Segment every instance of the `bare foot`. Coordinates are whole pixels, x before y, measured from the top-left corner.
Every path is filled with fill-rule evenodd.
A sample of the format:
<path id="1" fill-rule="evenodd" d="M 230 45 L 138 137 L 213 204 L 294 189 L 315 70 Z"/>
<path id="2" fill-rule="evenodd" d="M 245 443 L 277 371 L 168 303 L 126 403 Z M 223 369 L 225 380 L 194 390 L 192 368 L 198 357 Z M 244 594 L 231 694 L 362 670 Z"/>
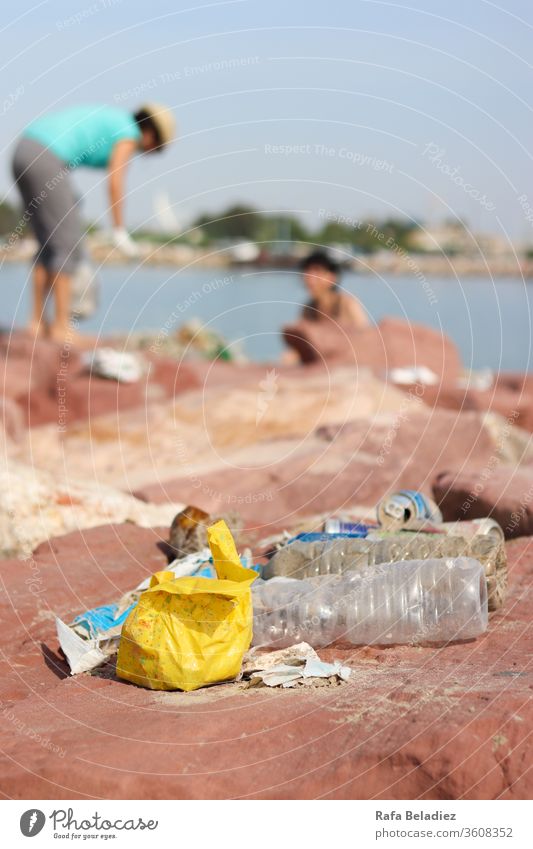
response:
<path id="1" fill-rule="evenodd" d="M 70 325 L 63 326 L 63 325 L 52 324 L 49 329 L 48 338 L 64 347 L 84 348 L 84 337 L 80 334 Z"/>
<path id="2" fill-rule="evenodd" d="M 95 347 L 97 342 L 97 338 L 87 334 L 81 334 L 70 325 L 64 327 L 61 325 L 51 325 L 48 338 L 65 348 L 73 347 L 79 350 L 89 350 Z"/>

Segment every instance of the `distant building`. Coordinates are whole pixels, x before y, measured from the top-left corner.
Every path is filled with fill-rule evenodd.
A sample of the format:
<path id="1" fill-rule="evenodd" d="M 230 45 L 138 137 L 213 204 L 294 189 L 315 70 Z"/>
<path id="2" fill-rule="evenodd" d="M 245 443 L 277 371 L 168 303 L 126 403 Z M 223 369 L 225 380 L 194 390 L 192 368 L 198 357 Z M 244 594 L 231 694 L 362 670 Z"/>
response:
<path id="1" fill-rule="evenodd" d="M 435 253 L 470 255 L 481 255 L 494 257 L 513 255 L 514 251 L 518 254 L 524 251 L 525 246 L 511 243 L 502 236 L 493 234 L 482 234 L 472 232 L 459 223 L 446 223 L 439 226 L 425 229 L 421 228 L 413 232 L 411 239 L 412 250 Z"/>

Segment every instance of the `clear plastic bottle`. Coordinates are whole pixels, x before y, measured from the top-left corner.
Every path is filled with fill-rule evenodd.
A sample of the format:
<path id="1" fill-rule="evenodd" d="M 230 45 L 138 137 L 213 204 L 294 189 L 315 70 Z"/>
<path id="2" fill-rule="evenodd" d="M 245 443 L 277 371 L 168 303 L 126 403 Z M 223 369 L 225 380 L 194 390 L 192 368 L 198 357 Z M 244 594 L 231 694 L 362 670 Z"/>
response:
<path id="1" fill-rule="evenodd" d="M 303 641 L 320 648 L 338 640 L 353 645 L 384 644 L 417 644 L 438 643 L 475 638 L 485 631 L 488 623 L 487 590 L 484 568 L 476 559 L 460 557 L 387 563 L 345 574 L 302 580 L 284 578 L 261 582 L 252 588 L 254 608 L 254 624 L 253 645 L 265 645 L 281 648 Z"/>
<path id="2" fill-rule="evenodd" d="M 501 606 L 505 595 L 507 580 L 507 561 L 503 540 L 482 534 L 469 538 L 454 535 L 403 531 L 394 533 L 379 531 L 372 537 L 362 538 L 346 537 L 326 539 L 322 538 L 309 542 L 298 539 L 280 548 L 263 569 L 263 574 L 266 579 L 279 576 L 307 579 L 321 575 L 340 575 L 350 571 L 358 571 L 369 566 L 396 561 L 470 557 L 480 561 L 484 567 L 488 583 L 489 609 L 494 610 Z"/>

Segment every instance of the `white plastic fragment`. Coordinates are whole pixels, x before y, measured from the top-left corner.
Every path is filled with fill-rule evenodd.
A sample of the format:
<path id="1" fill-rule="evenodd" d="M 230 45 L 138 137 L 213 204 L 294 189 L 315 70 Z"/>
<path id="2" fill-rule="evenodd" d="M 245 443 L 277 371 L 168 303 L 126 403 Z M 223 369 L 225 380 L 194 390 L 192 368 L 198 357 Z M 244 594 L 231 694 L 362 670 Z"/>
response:
<path id="1" fill-rule="evenodd" d="M 98 639 L 84 640 L 73 629 L 56 617 L 56 627 L 59 644 L 66 657 L 69 664 L 72 675 L 88 671 L 100 665 L 106 660 L 109 655 L 100 648 Z"/>
<path id="2" fill-rule="evenodd" d="M 325 677 L 337 676 L 346 681 L 350 676 L 351 672 L 351 668 L 342 665 L 338 660 L 331 663 L 327 663 L 320 660 L 308 659 L 303 669 L 302 674 L 304 678 L 315 677 Z"/>
<path id="3" fill-rule="evenodd" d="M 245 655 L 243 660 L 242 675 L 249 676 L 252 672 L 268 670 L 278 665 L 300 666 L 304 665 L 307 659 L 314 659 L 319 660 L 319 657 L 315 650 L 306 642 L 302 642 L 280 650 L 264 652 L 260 652 L 257 647 L 252 647 Z"/>
<path id="4" fill-rule="evenodd" d="M 293 687 L 300 681 L 305 681 L 311 683 L 311 679 L 336 677 L 346 682 L 351 674 L 351 668 L 342 665 L 340 661 L 329 663 L 321 661 L 317 653 L 309 644 L 303 642 L 278 651 L 255 656 L 253 651 L 248 654 L 243 665 L 243 677 L 248 678 L 251 686 L 261 684 L 271 687 L 281 687 L 286 688 Z"/>
<path id="5" fill-rule="evenodd" d="M 89 368 L 91 372 L 105 378 L 115 380 L 119 382 L 132 383 L 139 381 L 142 376 L 143 371 L 141 363 L 138 357 L 131 353 L 124 351 L 120 351 L 106 347 L 96 349 L 92 352 L 86 352 L 83 358 L 85 365 Z"/>
<path id="6" fill-rule="evenodd" d="M 169 565 L 165 567 L 165 571 L 172 571 L 176 578 L 187 577 L 193 575 L 202 564 L 208 562 L 211 556 L 210 549 L 206 547 L 197 552 L 194 552 L 182 558 L 173 560 Z M 135 589 L 142 590 L 149 588 L 150 576 L 139 584 Z"/>
<path id="7" fill-rule="evenodd" d="M 438 376 L 426 366 L 411 366 L 409 367 L 399 367 L 389 370 L 387 377 L 394 383 L 404 385 L 415 383 L 419 383 L 425 385 L 434 385 L 438 383 Z"/>

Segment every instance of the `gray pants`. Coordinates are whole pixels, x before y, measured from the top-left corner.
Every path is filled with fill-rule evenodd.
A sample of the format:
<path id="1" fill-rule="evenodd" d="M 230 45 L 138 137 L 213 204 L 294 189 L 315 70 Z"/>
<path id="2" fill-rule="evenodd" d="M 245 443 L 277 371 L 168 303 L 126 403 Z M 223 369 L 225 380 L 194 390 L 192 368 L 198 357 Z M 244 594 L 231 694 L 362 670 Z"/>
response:
<path id="1" fill-rule="evenodd" d="M 41 144 L 33 139 L 22 137 L 17 143 L 13 156 L 12 168 L 15 180 L 24 202 L 25 218 L 32 228 L 40 246 L 35 261 L 42 265 L 52 273 L 62 272 L 72 274 L 78 265 L 82 255 L 81 245 L 82 227 L 78 209 L 78 200 L 73 190 L 68 166 Z"/>

